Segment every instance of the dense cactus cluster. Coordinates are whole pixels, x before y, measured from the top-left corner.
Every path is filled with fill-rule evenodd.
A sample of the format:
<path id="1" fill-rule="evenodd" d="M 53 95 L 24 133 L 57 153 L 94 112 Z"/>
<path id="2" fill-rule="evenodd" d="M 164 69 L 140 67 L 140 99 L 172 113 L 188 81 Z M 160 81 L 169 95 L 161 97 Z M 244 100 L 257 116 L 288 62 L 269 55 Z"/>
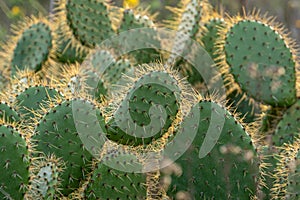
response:
<path id="1" fill-rule="evenodd" d="M 0 55 L 0 169 L 0 199 L 242 199 L 299 199 L 300 146 L 299 55 L 297 45 L 274 19 L 255 11 L 231 17 L 226 17 L 214 10 L 207 0 L 182 0 L 178 8 L 171 8 L 175 15 L 172 21 L 158 22 L 145 10 L 138 8 L 134 10 L 119 8 L 104 0 L 57 0 L 53 15 L 46 17 L 30 17 L 13 27 L 13 34 L 2 47 L 3 51 Z M 173 38 L 166 38 L 167 34 L 160 34 L 161 27 L 169 27 Z M 212 77 L 204 77 L 212 71 L 218 72 Z M 200 46 L 203 52 L 195 50 L 195 44 Z"/>

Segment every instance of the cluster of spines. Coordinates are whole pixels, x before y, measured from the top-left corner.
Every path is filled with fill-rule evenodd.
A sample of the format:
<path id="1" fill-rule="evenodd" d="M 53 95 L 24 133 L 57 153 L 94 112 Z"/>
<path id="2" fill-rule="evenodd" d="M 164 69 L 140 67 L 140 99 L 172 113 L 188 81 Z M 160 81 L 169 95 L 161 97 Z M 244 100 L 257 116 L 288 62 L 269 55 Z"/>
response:
<path id="1" fill-rule="evenodd" d="M 281 151 L 278 156 L 279 157 L 279 161 L 276 167 L 275 172 L 273 175 L 274 181 L 273 189 L 271 187 L 271 195 L 272 199 L 298 199 L 300 194 L 299 191 L 299 176 L 300 178 L 299 170 L 300 166 L 299 162 L 300 156 L 300 141 L 297 137 L 293 143 L 286 143 L 282 146 Z"/>
<path id="2" fill-rule="evenodd" d="M 30 169 L 30 185 L 25 197 L 27 199 L 54 199 L 61 196 L 61 193 L 59 192 L 60 188 L 59 189 L 60 183 L 60 175 L 63 170 L 63 165 L 64 167 L 63 161 L 62 163 L 60 159 L 55 158 L 55 156 L 50 156 L 46 158 L 43 157 L 34 159 L 31 164 Z"/>

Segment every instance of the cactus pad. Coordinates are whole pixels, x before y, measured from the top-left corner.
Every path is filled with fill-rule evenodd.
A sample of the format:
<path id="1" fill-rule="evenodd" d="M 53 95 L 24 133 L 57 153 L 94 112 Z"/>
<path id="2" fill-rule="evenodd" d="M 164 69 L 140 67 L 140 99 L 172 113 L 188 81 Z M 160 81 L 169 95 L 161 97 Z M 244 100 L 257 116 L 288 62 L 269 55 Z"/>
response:
<path id="1" fill-rule="evenodd" d="M 88 116 L 91 111 L 87 110 L 72 109 L 74 101 L 78 103 L 89 103 L 82 100 L 67 100 L 50 109 L 40 121 L 37 125 L 35 130 L 35 134 L 33 138 L 37 151 L 48 156 L 52 154 L 59 158 L 66 163 L 65 169 L 61 175 L 62 181 L 61 180 L 62 194 L 67 195 L 79 187 L 80 182 L 85 178 L 86 174 L 91 171 L 91 165 L 92 155 L 85 149 L 78 132 L 77 131 L 74 119 L 74 114 L 79 115 Z"/>
<path id="2" fill-rule="evenodd" d="M 59 196 L 59 176 L 63 169 L 62 168 L 62 164 L 59 159 L 55 159 L 54 157 L 51 157 L 47 158 L 40 158 L 34 161 L 34 165 L 32 170 L 31 168 L 31 183 L 27 199 L 54 199 L 54 198 Z"/>
<path id="3" fill-rule="evenodd" d="M 127 154 L 123 156 L 119 164 L 124 171 L 116 170 L 118 169 L 111 168 L 100 162 L 94 170 L 92 177 L 85 192 L 87 200 L 88 199 L 140 199 L 138 200 L 146 199 L 146 175 L 133 172 L 127 172 L 126 166 L 130 165 L 131 168 L 133 165 L 141 171 L 143 166 L 139 162 L 135 156 Z"/>
<path id="4" fill-rule="evenodd" d="M 52 29 L 49 23 L 46 19 L 37 19 L 33 17 L 30 19 L 25 20 L 24 24 L 21 24 L 20 27 L 16 27 L 15 33 L 19 33 L 14 38 L 16 44 L 8 44 L 7 51 L 6 49 L 8 55 L 5 55 L 4 61 L 4 65 L 11 69 L 11 75 L 14 76 L 18 70 L 22 70 L 27 69 L 35 72 L 40 70 L 45 63 L 50 61 L 52 56 L 54 45 L 54 41 Z M 8 58 L 10 60 L 5 60 Z"/>
<path id="5" fill-rule="evenodd" d="M 112 119 L 108 125 L 108 138 L 122 144 L 135 145 L 148 144 L 153 140 L 160 138 L 163 134 L 167 133 L 168 129 L 176 120 L 179 111 L 180 95 L 180 89 L 177 80 L 169 74 L 163 71 L 153 71 L 135 78 L 137 79 L 130 89 L 113 115 Z M 152 108 L 152 114 L 150 113 Z M 122 125 L 121 129 L 119 125 Z"/>
<path id="6" fill-rule="evenodd" d="M 198 103 L 200 115 L 197 134 L 191 146 L 181 158 L 175 162 L 182 168 L 182 175 L 178 177 L 172 175 L 172 182 L 169 192 L 172 196 L 181 191 L 187 192 L 191 198 L 225 199 L 229 197 L 234 199 L 239 198 L 249 199 L 256 191 L 258 172 L 258 166 L 255 149 L 249 136 L 242 125 L 237 121 L 233 115 L 219 104 L 209 100 L 202 100 Z M 204 153 L 207 144 L 211 142 L 215 144 L 205 157 L 202 151 L 204 146 Z M 216 129 L 210 134 L 215 134 L 220 132 L 220 136 L 214 135 L 206 135 L 209 128 Z M 223 118 L 224 124 L 223 128 L 221 122 Z M 212 116 L 216 115 L 219 120 Z"/>
<path id="7" fill-rule="evenodd" d="M 89 48 L 93 48 L 98 44 L 99 44 L 113 34 L 113 32 L 110 18 L 109 18 L 107 5 L 105 2 L 98 0 L 90 0 L 86 1 L 80 0 L 61 0 L 57 2 L 57 8 L 59 11 L 57 14 L 57 20 L 65 22 L 62 29 L 65 33 L 68 38 L 72 38 L 72 45 L 75 47 L 81 47 L 89 49 Z"/>
<path id="8" fill-rule="evenodd" d="M 153 22 L 150 17 L 144 14 L 136 14 L 131 10 L 124 10 L 122 22 L 118 30 L 120 38 L 119 45 L 123 46 L 126 45 L 126 48 L 131 52 L 127 53 L 134 58 L 138 64 L 149 63 L 159 60 L 160 56 L 158 51 L 161 46 L 156 29 Z M 126 41 L 126 43 L 123 42 Z"/>
<path id="9" fill-rule="evenodd" d="M 27 185 L 29 181 L 29 158 L 28 147 L 25 140 L 19 132 L 13 128 L 0 123 L 0 164 L 1 168 L 0 179 L 0 199 L 23 199 Z"/>
<path id="10" fill-rule="evenodd" d="M 217 57 L 216 52 L 217 48 L 216 47 L 216 42 L 219 36 L 218 33 L 220 28 L 225 26 L 225 21 L 223 18 L 215 17 L 207 20 L 204 24 L 204 26 L 206 29 L 203 34 L 201 38 L 201 40 L 203 43 L 204 47 L 206 50 L 210 55 L 213 58 Z"/>
<path id="11" fill-rule="evenodd" d="M 289 43 L 289 39 L 285 35 L 278 32 L 270 25 L 261 21 L 252 19 L 243 19 L 234 21 L 226 33 L 224 41 L 224 48 L 226 63 L 230 68 L 229 70 L 233 75 L 235 81 L 239 84 L 240 88 L 253 98 L 266 104 L 274 106 L 291 106 L 296 100 L 296 74 L 295 69 L 297 65 L 292 47 Z"/>

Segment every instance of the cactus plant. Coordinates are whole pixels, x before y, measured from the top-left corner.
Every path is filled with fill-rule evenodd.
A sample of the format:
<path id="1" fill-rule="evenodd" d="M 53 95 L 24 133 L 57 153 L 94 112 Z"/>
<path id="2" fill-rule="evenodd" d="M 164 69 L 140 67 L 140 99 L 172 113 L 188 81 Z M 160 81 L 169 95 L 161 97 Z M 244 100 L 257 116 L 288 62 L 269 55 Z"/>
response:
<path id="1" fill-rule="evenodd" d="M 18 130 L 13 127 L 1 122 L 0 127 L 0 150 L 1 148 L 0 154 L 1 156 L 0 165 L 4 173 L 1 173 L 0 178 L 0 195 L 1 199 L 22 199 L 25 194 L 29 180 L 29 167 L 30 161 L 29 156 L 28 145 L 24 135 L 21 134 Z"/>
<path id="2" fill-rule="evenodd" d="M 57 157 L 62 159 L 66 164 L 66 169 L 61 173 L 62 181 L 61 183 L 62 189 L 61 193 L 66 196 L 79 187 L 80 182 L 84 179 L 86 173 L 90 172 L 91 168 L 92 156 L 84 147 L 77 132 L 73 116 L 72 108 L 72 100 L 65 100 L 67 101 L 60 102 L 54 107 L 49 110 L 40 120 L 36 126 L 35 130 L 35 134 L 32 139 L 35 145 L 35 155 L 38 156 L 39 154 L 49 156 L 53 154 Z M 75 99 L 74 101 L 81 101 Z"/>
<path id="3" fill-rule="evenodd" d="M 28 120 L 33 118 L 34 113 L 32 112 L 37 112 L 43 108 L 47 109 L 47 105 L 46 102 L 51 100 L 52 99 L 54 100 L 55 98 L 60 96 L 59 92 L 55 90 L 55 89 L 48 86 L 38 85 L 34 86 L 32 86 L 27 88 L 22 92 L 18 95 L 16 97 L 15 101 L 18 106 L 18 107 L 17 111 L 22 115 L 24 119 Z"/>
<path id="4" fill-rule="evenodd" d="M 159 23 L 147 10 L 118 8 L 109 2 L 98 0 L 56 0 L 54 19 L 50 22 L 44 17 L 27 18 L 14 29 L 15 35 L 8 40 L 0 59 L 0 165 L 3 169 L 0 178 L 0 199 L 168 199 L 296 199 L 298 190 L 299 118 L 299 59 L 297 47 L 282 28 L 272 19 L 265 16 L 261 17 L 257 12 L 225 18 L 221 14 L 215 13 L 207 0 L 182 0 L 179 8 L 172 9 L 176 15 L 173 22 Z M 212 88 L 216 90 L 227 90 L 226 101 L 214 100 L 213 94 L 207 94 L 216 79 L 222 79 L 223 88 Z M 170 48 L 160 32 L 161 25 L 166 25 L 176 31 Z M 221 74 L 206 81 L 202 74 L 217 69 Z M 207 64 L 207 54 L 217 63 L 215 68 Z M 191 48 L 193 42 L 207 51 L 203 53 Z M 206 66 L 196 70 L 191 63 Z"/>
<path id="5" fill-rule="evenodd" d="M 175 175 L 171 176 L 172 182 L 169 189 L 170 195 L 174 197 L 180 193 L 184 192 L 187 199 L 204 198 L 212 199 L 226 198 L 243 198 L 247 199 L 256 194 L 259 172 L 259 161 L 251 137 L 243 126 L 239 122 L 237 118 L 226 109 L 216 102 L 209 100 L 200 100 L 197 106 L 200 113 L 199 127 L 197 133 L 193 142 L 189 149 L 175 163 L 181 167 L 182 173 L 178 177 Z M 209 140 L 205 137 L 210 127 L 210 120 L 214 119 L 216 124 L 211 126 L 215 129 L 222 128 L 222 130 L 218 139 L 218 135 L 211 135 Z M 203 157 L 204 153 L 202 147 L 210 142 L 217 143 L 204 159 Z M 224 128 L 219 127 L 217 119 L 211 115 L 216 114 L 222 118 L 225 116 Z M 212 132 L 218 132 L 216 129 Z"/>
<path id="6" fill-rule="evenodd" d="M 71 39 L 71 45 L 80 51 L 79 53 L 94 47 L 113 34 L 112 24 L 109 15 L 108 10 L 108 6 L 105 2 L 97 0 L 95 1 L 89 0 L 88 2 L 79 0 L 73 0 L 69 1 L 65 0 L 60 0 L 56 2 L 56 9 L 57 11 L 55 20 L 59 22 L 63 22 L 61 30 L 63 35 L 66 40 Z"/>
<path id="7" fill-rule="evenodd" d="M 222 71 L 228 80 L 232 80 L 230 84 L 238 84 L 240 89 L 244 91 L 249 96 L 256 100 L 272 106 L 291 106 L 296 100 L 296 69 L 298 66 L 298 62 L 296 58 L 296 48 L 292 41 L 284 32 L 278 25 L 274 23 L 269 19 L 261 17 L 255 12 L 251 15 L 244 17 L 236 17 L 231 19 L 228 26 L 223 29 L 224 33 L 219 41 L 220 65 Z"/>
<path id="8" fill-rule="evenodd" d="M 121 168 L 125 171 L 121 171 L 111 168 L 103 163 L 101 162 L 97 164 L 96 169 L 94 169 L 93 174 L 85 192 L 86 198 L 89 199 L 105 199 L 109 198 L 116 199 L 144 199 L 146 195 L 146 178 L 145 174 L 138 174 L 134 172 L 127 172 L 126 168 L 128 164 L 131 166 L 136 165 L 135 167 L 142 169 L 143 165 L 137 159 L 134 155 L 127 154 L 122 157 L 122 159 L 118 161 Z"/>
<path id="9" fill-rule="evenodd" d="M 5 49 L 5 53 L 2 53 L 2 64 L 6 69 L 10 69 L 11 76 L 14 76 L 18 70 L 30 69 L 35 72 L 41 70 L 42 66 L 51 64 L 53 56 L 53 49 L 55 49 L 55 40 L 52 26 L 50 24 L 46 19 L 42 18 L 30 17 L 25 20 L 14 28 L 15 36 L 12 37 L 6 45 Z"/>

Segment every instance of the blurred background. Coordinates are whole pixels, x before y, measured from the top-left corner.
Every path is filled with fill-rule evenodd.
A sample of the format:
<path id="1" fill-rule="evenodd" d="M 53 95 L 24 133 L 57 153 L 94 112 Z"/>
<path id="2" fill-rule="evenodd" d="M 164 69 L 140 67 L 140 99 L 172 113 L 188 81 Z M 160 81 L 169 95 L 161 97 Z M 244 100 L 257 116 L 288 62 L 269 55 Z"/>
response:
<path id="1" fill-rule="evenodd" d="M 260 9 L 263 13 L 267 12 L 271 15 L 277 17 L 277 21 L 282 22 L 288 30 L 292 33 L 292 37 L 296 39 L 300 44 L 300 0 L 209 0 L 216 10 L 222 10 L 231 14 L 234 15 L 241 11 L 241 7 L 244 6 L 250 11 L 254 8 Z M 53 0 L 0 0 L 0 41 L 3 41 L 9 33 L 9 29 L 10 25 L 15 23 L 24 17 L 32 14 L 36 15 L 40 13 L 46 16 L 53 7 Z M 170 18 L 172 14 L 164 7 L 169 6 L 176 6 L 180 0 L 124 0 L 136 3 L 143 7 L 150 7 L 150 11 L 153 13 L 158 13 L 157 20 L 162 20 Z M 120 6 L 124 5 L 122 0 L 109 0 L 114 4 Z"/>

